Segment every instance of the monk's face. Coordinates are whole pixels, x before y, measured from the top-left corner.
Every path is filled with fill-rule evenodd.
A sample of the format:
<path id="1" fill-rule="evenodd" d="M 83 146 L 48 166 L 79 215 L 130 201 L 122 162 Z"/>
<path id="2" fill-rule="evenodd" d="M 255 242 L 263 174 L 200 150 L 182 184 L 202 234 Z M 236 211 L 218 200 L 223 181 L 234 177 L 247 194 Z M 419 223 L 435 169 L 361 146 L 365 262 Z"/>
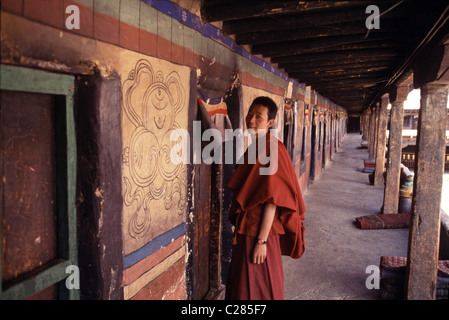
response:
<path id="1" fill-rule="evenodd" d="M 255 105 L 251 106 L 246 117 L 246 124 L 248 129 L 253 129 L 256 134 L 257 134 L 259 129 L 268 130 L 274 123 L 274 119 L 268 120 L 268 108 L 264 106 L 260 105 Z"/>

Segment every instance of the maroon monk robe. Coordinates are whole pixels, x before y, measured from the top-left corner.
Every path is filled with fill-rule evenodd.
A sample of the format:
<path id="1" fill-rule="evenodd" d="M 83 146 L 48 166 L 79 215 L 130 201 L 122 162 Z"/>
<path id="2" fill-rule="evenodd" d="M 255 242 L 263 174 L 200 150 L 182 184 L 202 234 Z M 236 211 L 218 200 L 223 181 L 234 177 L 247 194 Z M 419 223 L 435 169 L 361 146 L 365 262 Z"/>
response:
<path id="1" fill-rule="evenodd" d="M 281 255 L 287 255 L 296 259 L 302 255 L 305 249 L 303 224 L 305 208 L 301 192 L 294 169 L 287 151 L 283 143 L 267 133 L 265 153 L 269 154 L 270 142 L 278 144 L 277 152 L 272 156 L 270 161 L 278 161 L 277 171 L 273 174 L 267 175 L 261 175 L 259 169 L 264 166 L 258 161 L 254 164 L 248 163 L 248 156 L 246 152 L 244 164 L 239 164 L 227 185 L 233 192 L 233 204 L 228 216 L 235 226 L 237 243 L 233 245 L 231 263 L 227 281 L 226 298 L 250 300 L 273 299 L 284 299 L 284 285 L 282 261 Z M 264 204 L 268 202 L 275 204 L 277 209 L 267 242 L 267 257 L 263 264 L 254 264 L 251 260 L 252 250 L 258 235 Z"/>

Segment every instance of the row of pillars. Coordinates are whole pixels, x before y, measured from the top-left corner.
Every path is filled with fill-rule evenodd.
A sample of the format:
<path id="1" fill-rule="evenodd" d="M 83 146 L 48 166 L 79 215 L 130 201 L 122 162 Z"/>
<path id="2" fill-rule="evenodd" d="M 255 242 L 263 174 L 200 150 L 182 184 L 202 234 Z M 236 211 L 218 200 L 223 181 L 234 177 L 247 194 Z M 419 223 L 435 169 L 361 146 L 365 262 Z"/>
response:
<path id="1" fill-rule="evenodd" d="M 428 81 L 431 77 L 418 66 L 414 73 L 381 97 L 377 103 L 371 109 L 367 109 L 362 117 L 362 128 L 364 137 L 368 142 L 368 149 L 369 157 L 377 159 L 374 180 L 374 186 L 385 185 L 383 207 L 383 213 L 398 213 L 402 149 L 403 107 L 409 92 L 414 88 L 421 88 L 421 95 L 418 128 L 412 208 L 412 222 L 410 227 L 406 279 L 405 298 L 410 300 L 419 299 L 435 299 L 438 267 L 440 233 L 441 221 L 441 204 L 446 142 L 447 104 L 449 84 L 449 79 L 443 80 L 437 71 L 433 81 Z M 386 160 L 386 132 L 389 121 L 388 156 Z M 388 119 L 387 105 L 391 102 L 390 119 Z M 449 57 L 447 47 L 444 47 L 444 57 Z M 439 64 L 446 59 L 439 58 Z M 385 158 L 388 165 L 385 172 Z"/>

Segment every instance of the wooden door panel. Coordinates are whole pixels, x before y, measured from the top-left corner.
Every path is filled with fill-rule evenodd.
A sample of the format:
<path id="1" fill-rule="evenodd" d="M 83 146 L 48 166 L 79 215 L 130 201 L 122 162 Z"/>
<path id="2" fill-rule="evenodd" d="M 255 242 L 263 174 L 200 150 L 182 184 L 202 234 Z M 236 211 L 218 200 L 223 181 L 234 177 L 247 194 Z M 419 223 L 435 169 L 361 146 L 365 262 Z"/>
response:
<path id="1" fill-rule="evenodd" d="M 1 201 L 2 219 L 1 229 L 2 241 L 2 280 L 4 284 L 44 265 L 57 258 L 57 219 L 55 203 L 55 166 L 54 99 L 53 95 L 8 91 L 1 91 L 0 108 L 3 129 L 1 139 L 2 154 L 3 162 L 2 171 L 4 196 Z"/>
<path id="2" fill-rule="evenodd" d="M 0 266 L 2 277 L 0 284 L 0 299 L 45 299 L 50 298 L 79 299 L 79 289 L 65 287 L 63 281 L 68 276 L 66 272 L 68 266 L 77 265 L 75 196 L 76 150 L 73 104 L 74 77 L 33 69 L 8 65 L 1 65 L 0 72 L 0 171 L 2 179 L 0 183 L 0 249 L 2 256 Z"/>

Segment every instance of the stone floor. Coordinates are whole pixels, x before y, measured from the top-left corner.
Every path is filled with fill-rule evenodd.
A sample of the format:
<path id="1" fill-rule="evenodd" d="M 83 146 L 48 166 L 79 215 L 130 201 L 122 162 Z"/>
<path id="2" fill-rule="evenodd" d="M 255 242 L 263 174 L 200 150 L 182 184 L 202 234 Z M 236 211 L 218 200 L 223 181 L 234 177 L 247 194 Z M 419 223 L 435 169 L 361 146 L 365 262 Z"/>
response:
<path id="1" fill-rule="evenodd" d="M 368 157 L 367 149 L 360 149 L 361 134 L 346 134 L 338 151 L 317 180 L 312 183 L 304 196 L 306 207 L 305 229 L 306 251 L 299 260 L 283 257 L 285 280 L 285 300 L 372 300 L 379 299 L 379 289 L 367 289 L 365 282 L 370 273 L 366 273 L 366 268 L 371 265 L 379 265 L 380 257 L 386 255 L 407 256 L 408 237 L 409 229 L 361 230 L 352 223 L 356 217 L 379 213 L 383 200 L 383 186 L 375 187 L 369 184 L 368 174 L 363 172 L 363 160 Z"/>

